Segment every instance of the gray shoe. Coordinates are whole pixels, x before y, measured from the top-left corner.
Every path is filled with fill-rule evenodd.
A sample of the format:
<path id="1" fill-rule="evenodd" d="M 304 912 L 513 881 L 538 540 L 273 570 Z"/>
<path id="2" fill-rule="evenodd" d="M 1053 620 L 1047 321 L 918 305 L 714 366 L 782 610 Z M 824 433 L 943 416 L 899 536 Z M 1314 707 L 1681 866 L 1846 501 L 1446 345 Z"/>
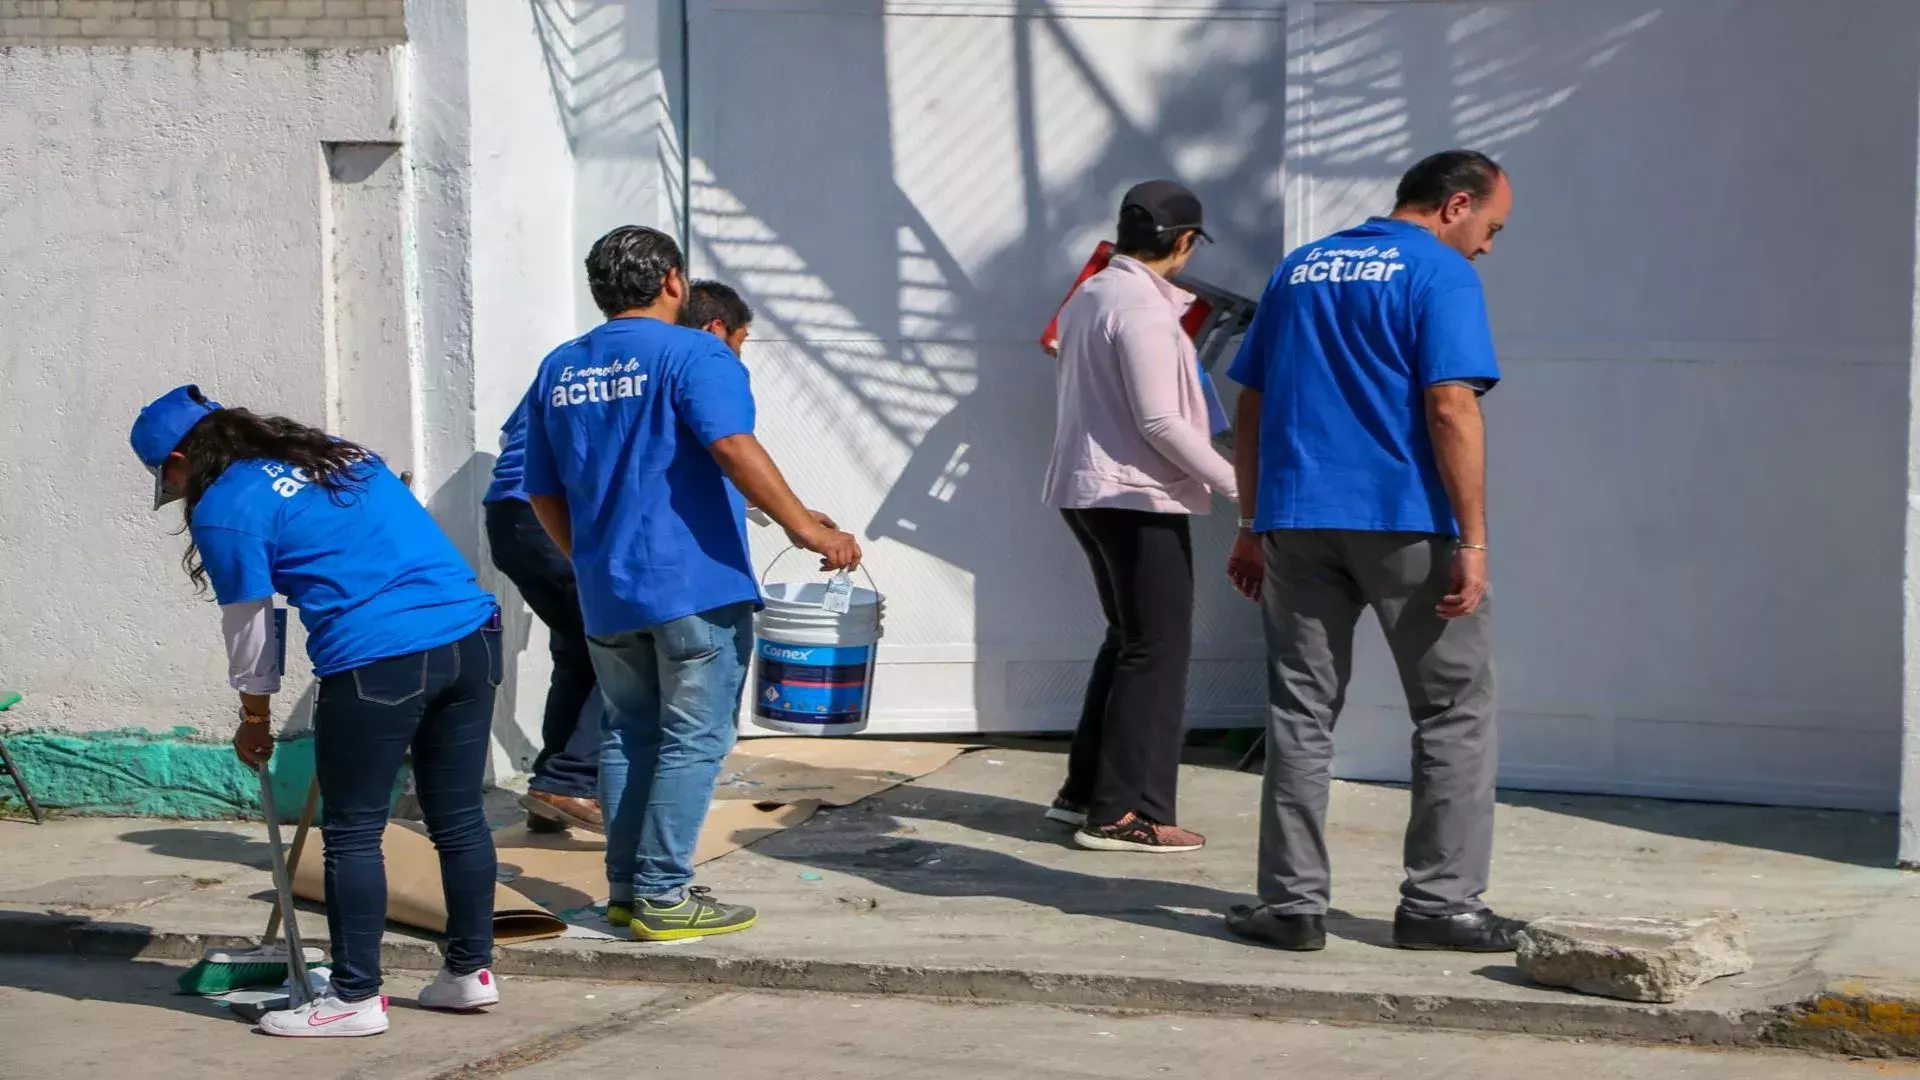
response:
<path id="1" fill-rule="evenodd" d="M 751 928 L 757 921 L 757 912 L 750 906 L 721 903 L 714 899 L 708 888 L 696 886 L 688 889 L 685 897 L 678 901 L 637 900 L 631 909 L 630 935 L 636 940 L 658 942 L 689 939 L 741 931 Z"/>

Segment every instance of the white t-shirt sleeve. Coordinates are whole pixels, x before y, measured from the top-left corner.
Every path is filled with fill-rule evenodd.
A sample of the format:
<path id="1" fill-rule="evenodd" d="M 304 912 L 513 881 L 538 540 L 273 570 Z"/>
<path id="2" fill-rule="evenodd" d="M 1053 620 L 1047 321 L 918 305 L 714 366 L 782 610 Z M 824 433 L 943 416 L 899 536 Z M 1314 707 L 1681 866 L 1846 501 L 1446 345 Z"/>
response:
<path id="1" fill-rule="evenodd" d="M 229 681 L 233 688 L 247 694 L 270 695 L 279 692 L 281 681 L 280 660 L 281 652 L 271 598 L 221 606 L 222 626 L 229 659 Z"/>

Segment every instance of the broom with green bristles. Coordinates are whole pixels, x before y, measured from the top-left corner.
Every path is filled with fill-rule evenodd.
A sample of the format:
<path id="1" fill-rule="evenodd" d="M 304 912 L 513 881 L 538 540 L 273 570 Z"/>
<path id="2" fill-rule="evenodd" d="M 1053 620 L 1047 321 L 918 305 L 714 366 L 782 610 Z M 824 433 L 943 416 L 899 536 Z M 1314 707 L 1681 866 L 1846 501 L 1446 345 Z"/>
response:
<path id="1" fill-rule="evenodd" d="M 259 946 L 245 948 L 210 948 L 201 959 L 178 978 L 180 992 L 198 995 L 217 995 L 254 987 L 279 985 L 288 978 L 290 956 L 286 946 L 276 942 L 282 918 L 281 907 L 276 903 L 271 913 Z M 299 859 L 320 798 L 317 773 L 310 783 L 287 862 L 289 882 Z M 319 966 L 323 961 L 319 949 L 305 948 L 303 954 L 309 969 Z"/>

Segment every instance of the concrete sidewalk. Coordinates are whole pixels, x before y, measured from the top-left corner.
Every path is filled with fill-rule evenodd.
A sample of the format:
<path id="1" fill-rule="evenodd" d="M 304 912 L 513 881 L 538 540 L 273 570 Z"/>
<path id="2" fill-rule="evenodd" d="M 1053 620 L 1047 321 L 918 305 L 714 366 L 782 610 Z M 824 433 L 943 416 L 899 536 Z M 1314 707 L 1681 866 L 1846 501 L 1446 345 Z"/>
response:
<path id="1" fill-rule="evenodd" d="M 1920 1053 L 1920 878 L 1885 868 L 1895 829 L 1889 816 L 1521 793 L 1503 795 L 1493 903 L 1507 914 L 1692 914 L 1736 908 L 1751 931 L 1755 970 L 1711 984 L 1675 1006 L 1638 1006 L 1523 985 L 1508 957 L 1406 952 L 1388 946 L 1407 796 L 1400 788 L 1339 784 L 1331 829 L 1339 903 L 1327 951 L 1297 956 L 1248 947 L 1224 935 L 1220 912 L 1246 899 L 1253 875 L 1258 779 L 1211 760 L 1184 769 L 1181 822 L 1210 836 L 1202 854 L 1158 857 L 1082 852 L 1040 814 L 1059 781 L 1064 744 L 1026 743 L 971 753 L 936 774 L 774 836 L 702 867 L 701 880 L 725 898 L 756 904 L 763 920 L 752 932 L 674 947 L 559 939 L 501 950 L 502 973 L 1044 1002 L 1719 1044 L 1773 1042 L 1861 1053 Z M 0 950 L 194 958 L 209 941 L 258 935 L 266 913 L 265 845 L 258 825 L 90 819 L 34 825 L 0 821 Z M 397 968 L 438 966 L 432 947 L 415 935 L 392 933 L 390 963 Z M 302 920 L 310 937 L 325 935 L 318 915 Z"/>

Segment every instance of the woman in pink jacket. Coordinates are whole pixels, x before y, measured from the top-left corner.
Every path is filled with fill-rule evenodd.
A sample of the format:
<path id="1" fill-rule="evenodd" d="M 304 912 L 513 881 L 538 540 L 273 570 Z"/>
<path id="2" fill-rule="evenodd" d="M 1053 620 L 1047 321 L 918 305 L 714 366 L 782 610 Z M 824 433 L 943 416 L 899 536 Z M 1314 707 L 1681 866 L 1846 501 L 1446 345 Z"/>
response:
<path id="1" fill-rule="evenodd" d="M 1178 766 L 1184 734 L 1184 697 L 1192 634 L 1193 580 L 1189 516 L 1208 512 L 1211 494 L 1238 499 L 1232 464 L 1210 444 L 1208 399 L 1192 344 L 1179 322 L 1195 298 L 1170 282 L 1206 238 L 1199 199 L 1178 183 L 1158 179 L 1135 186 L 1123 197 L 1112 263 L 1077 289 L 1059 314 L 1057 431 L 1043 497 L 1062 513 L 1088 558 L 1108 629 L 1095 662 L 1069 760 L 1067 780 L 1046 816 L 1077 827 L 1075 842 L 1092 850 L 1178 852 L 1198 850 L 1205 838 L 1175 825 Z"/>

